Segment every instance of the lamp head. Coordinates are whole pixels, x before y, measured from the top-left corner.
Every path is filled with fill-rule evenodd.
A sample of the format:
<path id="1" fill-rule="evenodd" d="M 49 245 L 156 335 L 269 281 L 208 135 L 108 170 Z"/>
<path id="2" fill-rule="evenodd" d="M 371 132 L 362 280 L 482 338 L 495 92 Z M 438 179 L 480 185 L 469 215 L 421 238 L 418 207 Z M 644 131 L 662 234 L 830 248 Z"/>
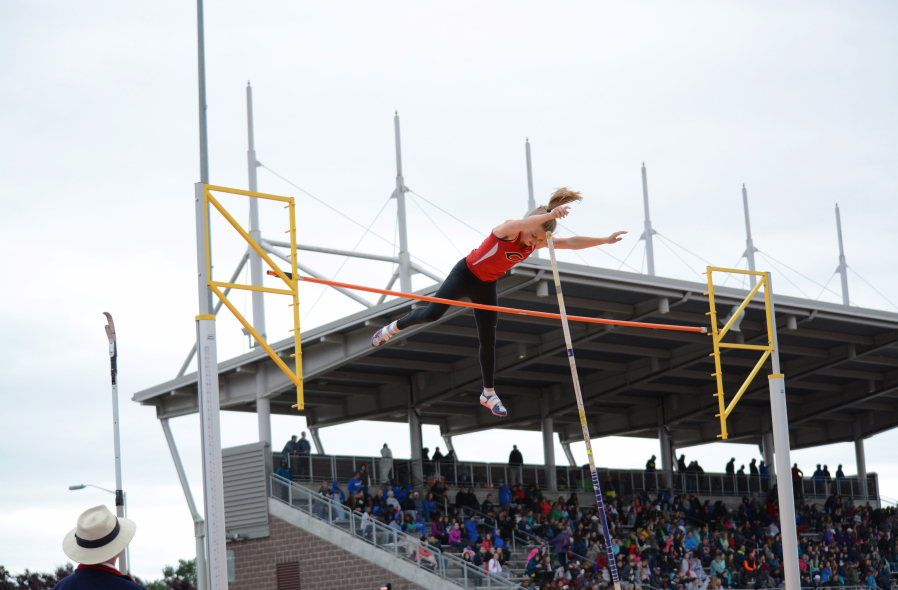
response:
<path id="1" fill-rule="evenodd" d="M 79 484 L 77 485 L 73 485 L 69 486 L 69 490 L 77 490 L 84 489 L 86 486 L 83 484 Z"/>

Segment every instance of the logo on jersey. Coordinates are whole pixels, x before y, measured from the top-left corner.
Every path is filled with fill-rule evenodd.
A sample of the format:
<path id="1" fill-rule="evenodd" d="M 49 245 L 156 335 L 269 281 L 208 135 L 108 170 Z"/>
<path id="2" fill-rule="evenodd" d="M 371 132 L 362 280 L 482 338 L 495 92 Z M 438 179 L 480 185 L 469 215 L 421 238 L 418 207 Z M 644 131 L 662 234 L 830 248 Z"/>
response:
<path id="1" fill-rule="evenodd" d="M 518 252 L 506 252 L 505 255 L 508 260 L 512 262 L 517 263 L 522 262 L 526 257 L 522 253 Z"/>

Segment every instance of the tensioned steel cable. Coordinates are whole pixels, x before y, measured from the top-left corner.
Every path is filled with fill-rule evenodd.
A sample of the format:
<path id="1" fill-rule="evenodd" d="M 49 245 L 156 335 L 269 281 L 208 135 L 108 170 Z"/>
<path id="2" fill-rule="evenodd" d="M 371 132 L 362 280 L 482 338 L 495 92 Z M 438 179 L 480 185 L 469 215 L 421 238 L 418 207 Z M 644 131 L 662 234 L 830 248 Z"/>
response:
<path id="1" fill-rule="evenodd" d="M 418 203 L 416 199 L 411 199 L 419 209 L 437 230 L 461 256 L 465 256 L 462 252 L 448 236 L 443 231 L 439 226 L 427 213 L 422 206 Z M 412 191 L 407 191 L 410 193 L 417 196 L 417 193 L 413 193 Z"/>
<path id="2" fill-rule="evenodd" d="M 884 295 L 880 292 L 867 281 L 852 268 L 848 267 L 853 273 L 872 289 L 895 308 L 898 309 L 898 305 L 896 305 Z"/>
<path id="3" fill-rule="evenodd" d="M 374 224 L 386 208 L 390 201 L 388 198 L 384 205 L 366 229 L 365 232 L 352 249 L 354 253 L 365 237 L 370 231 L 370 229 Z M 318 297 L 305 315 L 305 317 L 302 321 L 306 321 L 327 290 L 325 289 L 321 291 Z M 349 259 L 346 256 L 340 266 L 334 274 L 333 279 L 337 277 Z"/>
<path id="4" fill-rule="evenodd" d="M 299 186 L 282 175 L 276 172 L 266 165 L 259 163 L 259 166 L 267 170 L 274 175 L 316 201 L 325 206 L 352 223 L 363 229 L 367 232 L 394 248 L 394 243 L 375 232 L 371 231 L 363 225 Z M 411 258 L 415 259 L 419 262 L 439 272 L 443 272 L 435 267 L 424 260 L 411 253 Z"/>
<path id="5" fill-rule="evenodd" d="M 759 250 L 755 250 L 760 254 L 770 261 L 779 264 L 789 270 L 795 273 L 818 286 L 823 286 L 818 282 L 805 275 L 774 258 L 770 255 L 766 253 Z M 840 294 L 836 293 L 829 289 L 830 292 L 840 298 Z"/>

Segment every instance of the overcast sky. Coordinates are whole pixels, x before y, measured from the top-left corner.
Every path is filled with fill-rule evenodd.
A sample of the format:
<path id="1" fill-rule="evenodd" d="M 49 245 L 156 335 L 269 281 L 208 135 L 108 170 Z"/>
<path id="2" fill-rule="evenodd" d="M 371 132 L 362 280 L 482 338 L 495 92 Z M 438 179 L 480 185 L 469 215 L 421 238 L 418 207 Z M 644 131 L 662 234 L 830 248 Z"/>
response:
<path id="1" fill-rule="evenodd" d="M 211 183 L 246 188 L 246 83 L 254 88 L 260 190 L 298 198 L 303 242 L 388 254 L 395 231 L 393 112 L 401 114 L 405 184 L 477 229 L 473 231 L 413 196 L 408 208 L 411 253 L 444 273 L 492 227 L 526 209 L 525 137 L 532 141 L 535 192 L 541 202 L 558 186 L 572 186 L 586 196 L 564 224 L 572 232 L 601 236 L 623 228 L 631 232 L 621 244 L 562 259 L 611 268 L 642 267 L 640 165 L 647 165 L 653 225 L 667 241 L 656 242 L 656 269 L 660 275 L 696 280 L 706 262 L 731 267 L 745 250 L 741 187 L 747 185 L 760 267 L 773 271 L 777 292 L 838 302 L 838 279 L 829 281 L 838 262 L 834 206 L 840 204 L 853 304 L 897 311 L 859 276 L 897 304 L 898 118 L 898 8 L 893 2 L 603 2 L 301 3 L 225 1 L 206 4 L 206 52 Z M 103 310 L 113 313 L 120 338 L 121 423 L 124 482 L 138 531 L 132 546 L 133 572 L 157 578 L 163 565 L 195 555 L 190 518 L 154 410 L 130 402 L 133 393 L 174 377 L 193 341 L 196 303 L 193 183 L 199 180 L 195 8 L 191 2 L 11 1 L 0 3 L 0 233 L 6 280 L 0 295 L 0 418 L 0 564 L 13 571 L 47 569 L 66 561 L 60 542 L 83 509 L 113 499 L 99 490 L 67 491 L 76 482 L 114 488 L 108 369 Z M 371 455 L 386 441 L 398 456 L 409 456 L 407 431 L 362 423 L 321 431 L 328 453 Z M 504 461 L 516 442 L 529 463 L 544 459 L 538 433 L 473 434 L 456 440 L 460 458 Z M 303 286 L 302 311 L 305 329 L 361 308 L 340 295 L 317 287 Z M 868 470 L 880 472 L 886 494 L 898 497 L 897 435 L 888 432 L 867 441 Z M 637 467 L 659 448 L 655 441 L 598 439 L 597 454 L 601 466 Z M 201 492 L 198 421 L 193 415 L 172 422 L 198 504 Z M 684 451 L 717 472 L 731 455 L 745 463 L 759 452 L 748 445 L 709 445 Z M 244 248 L 236 235 L 213 226 L 216 273 L 229 276 Z M 854 472 L 853 446 L 845 444 L 793 453 L 806 469 L 823 460 Z M 224 413 L 221 427 L 225 446 L 256 441 L 256 416 Z M 382 287 L 391 273 L 385 264 L 352 260 L 337 275 L 344 280 Z M 273 295 L 266 300 L 269 336 L 283 339 L 289 328 L 287 303 Z M 222 316 L 220 359 L 247 350 L 235 320 Z M 366 226 L 381 212 L 361 244 L 362 231 L 273 174 L 272 170 Z M 263 234 L 279 240 L 287 226 L 282 209 L 263 210 Z M 305 426 L 299 417 L 273 417 L 275 447 Z M 306 263 L 333 277 L 343 260 L 308 254 Z M 247 204 L 236 197 L 226 203 L 245 222 Z M 437 427 L 425 427 L 425 445 L 440 446 Z M 241 292 L 232 299 L 239 308 L 248 305 Z"/>

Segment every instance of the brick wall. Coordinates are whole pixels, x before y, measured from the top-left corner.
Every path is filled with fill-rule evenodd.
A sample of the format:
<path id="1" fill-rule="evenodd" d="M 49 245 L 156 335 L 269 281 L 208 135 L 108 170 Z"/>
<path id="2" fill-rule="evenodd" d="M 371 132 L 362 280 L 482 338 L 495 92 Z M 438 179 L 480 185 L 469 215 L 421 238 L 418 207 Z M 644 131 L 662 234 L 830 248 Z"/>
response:
<path id="1" fill-rule="evenodd" d="M 299 562 L 300 590 L 376 590 L 385 582 L 391 583 L 393 590 L 420 590 L 421 587 L 343 549 L 270 515 L 270 537 L 245 541 L 228 543 L 228 549 L 234 551 L 236 583 L 228 585 L 232 590 L 278 590 L 277 577 L 277 564 Z"/>

